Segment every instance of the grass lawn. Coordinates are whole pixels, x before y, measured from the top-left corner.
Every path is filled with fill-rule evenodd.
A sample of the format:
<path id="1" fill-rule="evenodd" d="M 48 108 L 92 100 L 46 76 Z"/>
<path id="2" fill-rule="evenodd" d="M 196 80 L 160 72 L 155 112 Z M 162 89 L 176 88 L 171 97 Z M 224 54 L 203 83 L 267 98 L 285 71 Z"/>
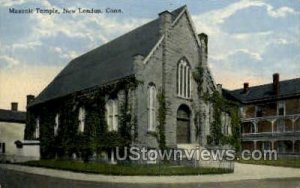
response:
<path id="1" fill-rule="evenodd" d="M 208 168 L 198 167 L 194 168 L 192 167 L 174 166 L 167 164 L 142 165 L 132 164 L 119 164 L 115 165 L 109 164 L 91 163 L 85 163 L 77 161 L 57 160 L 42 160 L 38 161 L 32 161 L 21 163 L 23 165 L 41 167 L 73 171 L 76 172 L 91 173 L 109 175 L 133 175 L 131 176 L 140 175 L 150 176 L 165 175 L 189 175 L 212 174 L 217 174 L 230 173 L 234 170 L 215 168 Z"/>
<path id="2" fill-rule="evenodd" d="M 299 168 L 300 168 L 300 159 L 278 159 L 276 160 L 240 160 L 237 162 L 248 164 L 267 165 L 276 166 L 288 167 Z"/>

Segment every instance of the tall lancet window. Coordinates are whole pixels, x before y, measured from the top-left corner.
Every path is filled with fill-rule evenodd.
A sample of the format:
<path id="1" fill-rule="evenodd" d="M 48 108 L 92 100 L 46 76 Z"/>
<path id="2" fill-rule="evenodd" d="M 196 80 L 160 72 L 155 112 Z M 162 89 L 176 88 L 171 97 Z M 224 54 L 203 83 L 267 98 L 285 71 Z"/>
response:
<path id="1" fill-rule="evenodd" d="M 34 137 L 35 135 L 35 139 L 38 139 L 40 135 L 40 119 L 38 116 L 36 119 L 36 124 L 35 133 Z"/>
<path id="2" fill-rule="evenodd" d="M 149 112 L 148 119 L 148 130 L 151 131 L 155 131 L 156 125 L 155 126 L 156 118 L 156 104 L 156 88 L 154 84 L 150 84 L 148 90 L 148 114 Z"/>
<path id="3" fill-rule="evenodd" d="M 57 113 L 55 117 L 54 131 L 54 136 L 57 136 L 58 132 L 59 124 L 59 114 Z"/>
<path id="4" fill-rule="evenodd" d="M 118 100 L 116 99 L 112 100 L 111 98 L 106 104 L 106 119 L 108 127 L 108 131 L 117 131 L 118 129 L 118 125 L 119 117 L 118 119 L 119 113 L 118 104 Z"/>
<path id="5" fill-rule="evenodd" d="M 80 107 L 79 110 L 78 119 L 79 123 L 78 130 L 81 134 L 82 133 L 84 132 L 85 124 L 85 120 L 86 112 L 84 107 Z"/>
<path id="6" fill-rule="evenodd" d="M 178 62 L 177 73 L 177 95 L 181 97 L 188 98 L 192 97 L 191 96 L 191 84 L 190 80 L 191 74 L 190 67 L 188 63 L 185 59 L 181 59 L 179 63 Z"/>

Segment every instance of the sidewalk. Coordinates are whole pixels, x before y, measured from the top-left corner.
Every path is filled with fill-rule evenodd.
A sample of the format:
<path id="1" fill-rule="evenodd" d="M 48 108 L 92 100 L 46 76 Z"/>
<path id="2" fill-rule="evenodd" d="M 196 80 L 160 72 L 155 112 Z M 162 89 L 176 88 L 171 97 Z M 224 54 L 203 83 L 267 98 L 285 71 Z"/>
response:
<path id="1" fill-rule="evenodd" d="M 8 164 L 0 164 L 0 168 L 24 172 L 34 174 L 60 178 L 75 180 L 90 181 L 97 182 L 120 183 L 162 183 L 162 184 L 166 183 L 170 184 L 171 183 L 175 184 L 184 183 L 198 183 L 221 182 L 225 182 L 243 180 L 267 179 L 272 178 L 300 178 L 300 169 L 294 168 L 278 167 L 258 165 L 245 164 L 235 163 L 235 172 L 231 174 L 217 175 L 176 176 L 113 176 L 90 174 L 78 173 L 74 172 L 42 168 Z"/>

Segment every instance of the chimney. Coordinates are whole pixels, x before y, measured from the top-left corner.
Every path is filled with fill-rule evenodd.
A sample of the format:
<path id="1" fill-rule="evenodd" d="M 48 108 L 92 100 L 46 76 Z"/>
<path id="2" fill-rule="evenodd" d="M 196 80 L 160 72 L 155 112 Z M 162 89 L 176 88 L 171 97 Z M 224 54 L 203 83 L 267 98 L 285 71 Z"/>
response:
<path id="1" fill-rule="evenodd" d="M 11 105 L 11 111 L 18 111 L 18 103 L 16 102 L 12 102 Z"/>
<path id="2" fill-rule="evenodd" d="M 249 90 L 249 83 L 247 82 L 244 83 L 243 92 L 244 94 L 248 92 Z"/>
<path id="3" fill-rule="evenodd" d="M 32 101 L 36 98 L 35 97 L 34 95 L 27 95 L 27 106 L 32 102 L 34 102 Z"/>
<path id="4" fill-rule="evenodd" d="M 161 36 L 166 33 L 167 30 L 171 27 L 172 19 L 172 14 L 168 11 L 166 10 L 158 14 L 160 19 L 160 32 Z"/>
<path id="5" fill-rule="evenodd" d="M 273 91 L 275 95 L 279 95 L 280 91 L 280 85 L 279 81 L 280 77 L 279 79 L 279 73 L 274 73 L 273 76 Z"/>
<path id="6" fill-rule="evenodd" d="M 198 37 L 200 41 L 201 45 L 201 58 L 202 64 L 203 66 L 207 66 L 208 50 L 208 37 L 205 33 L 202 33 L 198 34 Z"/>

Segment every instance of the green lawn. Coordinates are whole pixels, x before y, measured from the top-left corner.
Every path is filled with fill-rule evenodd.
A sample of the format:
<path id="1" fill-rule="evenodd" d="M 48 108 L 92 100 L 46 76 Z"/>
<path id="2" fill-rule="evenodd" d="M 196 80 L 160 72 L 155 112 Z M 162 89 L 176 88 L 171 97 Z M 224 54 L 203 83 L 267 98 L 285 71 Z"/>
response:
<path id="1" fill-rule="evenodd" d="M 300 159 L 279 159 L 277 160 L 240 160 L 237 162 L 248 164 L 267 165 L 276 166 L 288 167 L 299 168 L 300 168 Z"/>
<path id="2" fill-rule="evenodd" d="M 21 163 L 22 165 L 42 167 L 57 169 L 73 171 L 75 172 L 92 173 L 108 175 L 133 175 L 131 176 L 140 175 L 150 176 L 165 175 L 189 175 L 212 174 L 217 174 L 230 173 L 234 170 L 225 169 L 196 167 L 198 168 L 178 166 L 174 166 L 167 164 L 144 165 L 130 164 L 120 164 L 114 165 L 110 164 L 90 163 L 85 163 L 77 161 L 57 160 L 41 160 L 39 161 L 32 161 Z"/>

